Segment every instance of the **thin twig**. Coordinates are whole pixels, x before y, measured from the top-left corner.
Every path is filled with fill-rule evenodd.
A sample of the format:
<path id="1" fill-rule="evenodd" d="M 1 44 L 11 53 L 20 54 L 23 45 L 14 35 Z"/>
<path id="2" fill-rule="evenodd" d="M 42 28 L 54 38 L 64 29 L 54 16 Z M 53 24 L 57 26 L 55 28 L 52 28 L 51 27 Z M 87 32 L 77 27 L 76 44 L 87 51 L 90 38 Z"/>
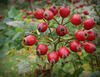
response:
<path id="1" fill-rule="evenodd" d="M 32 12 L 33 11 L 32 8 L 31 1 L 29 1 L 29 5 Z"/>
<path id="2" fill-rule="evenodd" d="M 43 20 L 46 24 L 46 21 L 43 17 Z"/>
<path id="3" fill-rule="evenodd" d="M 66 23 L 62 25 L 65 25 L 69 23 L 71 22 L 69 21 Z"/>
<path id="4" fill-rule="evenodd" d="M 54 17 L 53 19 L 58 23 L 56 24 L 60 25 L 60 24 Z"/>
<path id="5" fill-rule="evenodd" d="M 62 17 L 61 26 L 63 23 L 64 17 L 63 19 Z"/>

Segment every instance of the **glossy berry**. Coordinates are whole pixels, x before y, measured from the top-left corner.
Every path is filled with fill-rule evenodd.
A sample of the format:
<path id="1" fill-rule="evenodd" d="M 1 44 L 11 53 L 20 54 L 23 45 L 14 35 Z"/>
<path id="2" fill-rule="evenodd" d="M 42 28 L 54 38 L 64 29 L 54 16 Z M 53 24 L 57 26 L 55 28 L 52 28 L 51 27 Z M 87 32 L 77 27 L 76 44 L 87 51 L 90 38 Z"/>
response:
<path id="1" fill-rule="evenodd" d="M 52 6 L 48 9 L 53 12 L 54 16 L 58 13 L 58 8 L 56 6 Z"/>
<path id="2" fill-rule="evenodd" d="M 58 53 L 59 57 L 65 60 L 69 55 L 69 51 L 66 47 L 62 47 L 58 49 Z"/>
<path id="3" fill-rule="evenodd" d="M 35 22 L 35 19 L 32 19 L 33 22 Z"/>
<path id="4" fill-rule="evenodd" d="M 25 14 L 27 15 L 31 15 L 32 13 L 32 11 L 29 11 Z"/>
<path id="5" fill-rule="evenodd" d="M 67 34 L 68 33 L 67 29 L 64 25 L 60 25 L 56 28 L 56 32 L 59 36 L 63 36 Z"/>
<path id="6" fill-rule="evenodd" d="M 14 4 L 16 4 L 16 1 L 13 1 Z"/>
<path id="7" fill-rule="evenodd" d="M 79 1 L 80 0 L 76 0 L 77 4 Z"/>
<path id="8" fill-rule="evenodd" d="M 42 22 L 38 24 L 37 28 L 39 32 L 45 32 L 47 30 L 48 26 L 46 23 Z"/>
<path id="9" fill-rule="evenodd" d="M 76 41 L 72 41 L 69 43 L 69 47 L 71 51 L 76 52 L 80 52 L 81 50 L 81 46 L 80 42 Z"/>
<path id="10" fill-rule="evenodd" d="M 26 45 L 31 46 L 35 44 L 36 42 L 36 38 L 34 36 L 30 35 L 26 37 L 25 37 L 23 41 L 23 44 Z"/>
<path id="11" fill-rule="evenodd" d="M 96 51 L 96 46 L 91 42 L 86 42 L 84 45 L 84 50 L 88 53 L 92 53 Z"/>
<path id="12" fill-rule="evenodd" d="M 79 7 L 83 7 L 84 5 L 85 4 L 80 4 Z"/>
<path id="13" fill-rule="evenodd" d="M 90 14 L 86 11 L 82 12 L 86 15 Z"/>
<path id="14" fill-rule="evenodd" d="M 25 73 L 26 76 L 28 76 L 28 73 Z"/>
<path id="15" fill-rule="evenodd" d="M 0 19 L 4 18 L 3 17 L 3 15 L 0 15 Z"/>
<path id="16" fill-rule="evenodd" d="M 44 10 L 45 10 L 45 7 L 41 8 Z"/>
<path id="17" fill-rule="evenodd" d="M 70 10 L 69 6 L 62 6 L 60 9 L 60 13 L 61 17 L 65 18 L 69 16 L 70 14 Z"/>
<path id="18" fill-rule="evenodd" d="M 73 1 L 73 4 L 76 4 L 76 1 Z"/>
<path id="19" fill-rule="evenodd" d="M 43 55 L 45 55 L 47 53 L 48 49 L 46 45 L 44 44 L 39 44 L 36 48 L 36 53 L 38 56 Z"/>
<path id="20" fill-rule="evenodd" d="M 79 41 L 85 41 L 88 36 L 89 35 L 85 32 L 81 30 L 77 31 L 75 34 L 75 38 Z"/>
<path id="21" fill-rule="evenodd" d="M 95 34 L 93 31 L 89 31 L 87 32 L 88 36 L 86 40 L 91 41 L 95 40 L 97 37 L 98 36 L 96 32 Z"/>
<path id="22" fill-rule="evenodd" d="M 83 16 L 79 15 L 80 14 L 76 14 L 72 16 L 71 19 L 71 23 L 75 25 L 80 25 L 83 21 Z"/>
<path id="23" fill-rule="evenodd" d="M 94 20 L 90 18 L 84 21 L 84 29 L 89 30 L 93 28 L 95 24 L 95 20 Z"/>
<path id="24" fill-rule="evenodd" d="M 23 13 L 23 10 L 20 10 L 20 13 Z"/>
<path id="25" fill-rule="evenodd" d="M 52 11 L 48 10 L 44 12 L 44 15 L 43 15 L 46 20 L 50 20 L 53 19 L 54 15 Z"/>
<path id="26" fill-rule="evenodd" d="M 70 2 L 72 2 L 72 0 L 67 0 Z"/>
<path id="27" fill-rule="evenodd" d="M 80 6 L 76 6 L 77 10 L 79 7 Z"/>
<path id="28" fill-rule="evenodd" d="M 53 65 L 58 62 L 59 58 L 58 54 L 55 52 L 54 51 L 50 52 L 47 56 L 47 58 L 50 64 Z"/>
<path id="29" fill-rule="evenodd" d="M 43 19 L 43 16 L 44 10 L 40 9 L 35 9 L 33 14 L 36 19 Z"/>
<path id="30" fill-rule="evenodd" d="M 23 10 L 26 11 L 26 9 Z"/>

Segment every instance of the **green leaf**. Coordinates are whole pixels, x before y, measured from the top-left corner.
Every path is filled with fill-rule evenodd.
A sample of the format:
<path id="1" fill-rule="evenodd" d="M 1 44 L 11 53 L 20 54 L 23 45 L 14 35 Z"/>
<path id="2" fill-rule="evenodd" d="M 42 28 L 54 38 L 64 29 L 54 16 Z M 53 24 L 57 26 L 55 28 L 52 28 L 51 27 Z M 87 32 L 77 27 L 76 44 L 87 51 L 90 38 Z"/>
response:
<path id="1" fill-rule="evenodd" d="M 14 18 L 17 14 L 17 12 L 14 6 L 13 5 L 8 13 L 8 15 L 10 18 Z"/>
<path id="2" fill-rule="evenodd" d="M 18 38 L 20 36 L 21 32 L 18 32 L 13 38 L 12 40 L 14 40 Z"/>
<path id="3" fill-rule="evenodd" d="M 6 23 L 13 21 L 13 19 L 8 17 L 4 19 L 3 22 Z"/>
<path id="4" fill-rule="evenodd" d="M 100 77 L 100 71 L 96 71 L 92 73 L 89 77 Z"/>
<path id="5" fill-rule="evenodd" d="M 79 75 L 80 74 L 85 70 L 81 67 L 75 71 L 74 74 L 75 74 Z"/>

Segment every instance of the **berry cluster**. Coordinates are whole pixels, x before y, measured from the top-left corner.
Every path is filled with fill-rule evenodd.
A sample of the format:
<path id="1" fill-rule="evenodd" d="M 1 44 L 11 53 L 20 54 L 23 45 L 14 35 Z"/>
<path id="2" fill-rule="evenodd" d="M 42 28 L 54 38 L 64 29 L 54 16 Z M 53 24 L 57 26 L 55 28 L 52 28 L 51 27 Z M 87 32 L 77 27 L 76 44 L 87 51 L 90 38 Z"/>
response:
<path id="1" fill-rule="evenodd" d="M 83 23 L 83 20 L 84 22 L 84 27 L 83 25 L 84 29 L 84 30 L 79 30 L 79 32 L 78 30 L 75 34 L 75 39 L 77 40 L 74 40 L 69 43 L 69 47 L 71 51 L 76 52 L 81 52 L 82 48 L 83 45 L 85 51 L 88 53 L 93 53 L 96 49 L 95 45 L 93 43 L 89 42 L 83 43 L 81 45 L 81 41 L 85 41 L 84 42 L 87 40 L 88 41 L 92 41 L 96 39 L 97 37 L 97 33 L 95 33 L 92 31 L 84 32 L 86 31 L 83 31 L 85 30 L 89 30 L 93 28 L 95 24 L 95 20 L 91 19 L 92 18 L 85 20 L 85 22 L 83 16 L 81 16 L 80 14 L 76 14 L 72 16 L 70 20 L 70 21 L 72 24 L 77 26 Z M 55 18 L 53 17 L 55 16 L 59 13 L 62 18 L 63 19 L 69 16 L 70 14 L 70 7 L 66 5 L 64 6 L 62 6 L 58 8 L 59 7 L 54 6 L 50 6 L 49 10 L 45 10 L 47 11 L 40 9 L 34 9 L 34 13 L 33 14 L 35 18 L 39 20 L 42 19 L 46 21 L 44 22 L 42 22 L 37 25 L 37 30 L 40 32 L 45 32 L 49 26 L 46 22 L 47 21 L 49 21 Z M 53 65 L 58 62 L 59 58 L 59 57 L 63 59 L 64 61 L 69 55 L 69 51 L 66 47 L 62 47 L 58 49 L 58 53 L 55 52 L 57 51 L 51 51 L 47 56 L 48 62 L 52 65 Z M 60 37 L 64 36 L 68 33 L 69 33 L 66 27 L 66 26 L 63 25 L 63 23 L 62 21 L 60 25 L 58 22 L 58 25 L 56 29 L 56 34 Z M 45 55 L 47 53 L 48 49 L 47 45 L 43 44 L 39 44 L 36 48 L 36 53 L 38 56 Z M 34 36 L 30 35 L 26 37 L 26 39 L 25 37 L 23 41 L 25 45 L 31 46 L 35 44 L 36 42 L 36 38 Z M 26 14 L 28 15 L 28 13 L 30 14 L 29 15 L 31 14 L 33 13 L 29 12 L 27 12 Z"/>

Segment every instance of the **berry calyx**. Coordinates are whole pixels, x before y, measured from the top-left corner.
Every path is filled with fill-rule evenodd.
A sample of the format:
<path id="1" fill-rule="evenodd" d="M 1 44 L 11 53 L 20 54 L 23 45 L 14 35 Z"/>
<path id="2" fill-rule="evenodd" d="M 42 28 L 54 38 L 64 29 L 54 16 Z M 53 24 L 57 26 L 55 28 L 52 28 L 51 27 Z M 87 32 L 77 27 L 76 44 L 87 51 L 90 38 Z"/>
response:
<path id="1" fill-rule="evenodd" d="M 76 41 L 72 41 L 69 43 L 69 47 L 71 51 L 76 52 L 81 52 L 81 46 L 80 42 Z"/>
<path id="2" fill-rule="evenodd" d="M 67 34 L 68 32 L 67 28 L 63 25 L 59 25 L 56 29 L 56 33 L 60 36 L 63 36 Z"/>
<path id="3" fill-rule="evenodd" d="M 58 54 L 55 52 L 53 51 L 49 53 L 47 57 L 48 60 L 51 65 L 53 65 L 58 62 L 59 58 Z"/>
<path id="4" fill-rule="evenodd" d="M 75 25 L 80 25 L 83 21 L 84 19 L 82 18 L 84 17 L 78 14 L 76 14 L 72 16 L 71 19 L 71 23 Z"/>
<path id="5" fill-rule="evenodd" d="M 86 40 L 91 41 L 95 40 L 98 36 L 98 34 L 93 32 L 94 31 L 88 31 L 87 34 L 88 32 L 88 36 Z"/>
<path id="6" fill-rule="evenodd" d="M 36 42 L 36 38 L 34 36 L 30 35 L 26 37 L 25 37 L 23 41 L 23 44 L 26 45 L 31 46 L 35 44 Z"/>
<path id="7" fill-rule="evenodd" d="M 96 51 L 96 46 L 91 42 L 86 42 L 84 45 L 84 50 L 88 53 L 92 53 Z"/>
<path id="8" fill-rule="evenodd" d="M 37 28 L 39 32 L 45 32 L 47 30 L 48 26 L 46 23 L 42 22 L 38 24 Z"/>
<path id="9" fill-rule="evenodd" d="M 54 16 L 58 13 L 58 8 L 56 6 L 52 6 L 48 9 L 53 12 Z"/>
<path id="10" fill-rule="evenodd" d="M 69 51 L 66 47 L 62 47 L 58 49 L 58 53 L 59 57 L 63 59 L 64 61 L 69 55 Z"/>
<path id="11" fill-rule="evenodd" d="M 60 13 L 61 17 L 65 18 L 69 16 L 70 14 L 70 10 L 69 6 L 65 6 L 67 5 L 60 7 Z"/>
<path id="12" fill-rule="evenodd" d="M 43 15 L 46 20 L 50 20 L 53 19 L 54 15 L 52 11 L 48 10 L 46 11 L 45 11 Z"/>
<path id="13" fill-rule="evenodd" d="M 35 8 L 33 14 L 36 19 L 43 19 L 43 16 L 44 10 L 40 9 L 37 8 L 36 10 Z"/>
<path id="14" fill-rule="evenodd" d="M 90 18 L 86 20 L 85 19 L 84 25 L 84 29 L 89 30 L 93 28 L 95 24 L 95 20 L 94 20 Z"/>
<path id="15" fill-rule="evenodd" d="M 45 55 L 47 53 L 48 49 L 46 45 L 44 44 L 39 44 L 36 48 L 36 53 L 38 56 L 43 55 Z"/>
<path id="16" fill-rule="evenodd" d="M 85 41 L 88 36 L 87 32 L 85 32 L 81 30 L 77 31 L 75 34 L 75 38 L 79 41 Z"/>

